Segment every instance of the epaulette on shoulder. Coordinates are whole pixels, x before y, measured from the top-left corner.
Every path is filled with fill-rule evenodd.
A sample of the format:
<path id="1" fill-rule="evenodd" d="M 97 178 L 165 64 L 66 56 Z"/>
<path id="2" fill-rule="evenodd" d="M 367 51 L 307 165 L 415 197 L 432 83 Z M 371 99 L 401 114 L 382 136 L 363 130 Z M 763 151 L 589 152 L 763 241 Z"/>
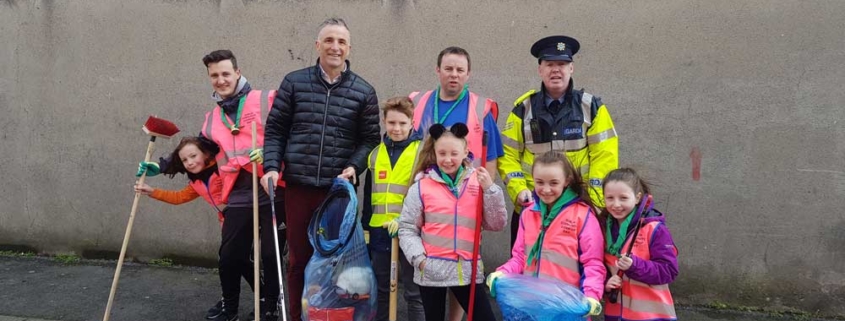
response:
<path id="1" fill-rule="evenodd" d="M 515 100 L 514 105 L 515 107 L 520 105 L 525 99 L 527 99 L 537 92 L 533 89 L 525 93 Z"/>

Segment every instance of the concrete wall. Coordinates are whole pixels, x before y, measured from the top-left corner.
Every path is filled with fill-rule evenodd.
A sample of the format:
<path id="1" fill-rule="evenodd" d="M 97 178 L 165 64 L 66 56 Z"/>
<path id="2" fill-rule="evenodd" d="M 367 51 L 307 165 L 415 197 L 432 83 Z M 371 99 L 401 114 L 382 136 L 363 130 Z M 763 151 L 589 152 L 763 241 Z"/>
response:
<path id="1" fill-rule="evenodd" d="M 613 115 L 621 140 L 621 164 L 636 167 L 656 184 L 656 200 L 666 214 L 680 252 L 681 275 L 673 287 L 678 303 L 728 302 L 777 308 L 789 307 L 827 314 L 845 314 L 845 176 L 843 116 L 845 67 L 845 2 L 837 0 L 589 1 L 428 1 L 418 0 L 350 1 L 163 0 L 141 1 L 43 1 L 0 0 L 0 178 L 0 244 L 27 245 L 44 252 L 98 253 L 119 251 L 133 196 L 134 173 L 147 143 L 140 127 L 150 113 L 175 121 L 187 135 L 198 132 L 211 92 L 200 57 L 213 49 L 233 48 L 254 88 L 276 88 L 284 74 L 314 63 L 315 26 L 330 15 L 346 18 L 352 31 L 352 68 L 375 85 L 381 99 L 435 86 L 435 55 L 448 45 L 460 45 L 472 53 L 471 89 L 496 98 L 505 108 L 524 91 L 539 86 L 535 60 L 527 53 L 531 44 L 542 36 L 563 33 L 579 38 L 583 48 L 576 58 L 575 85 L 602 97 Z M 214 213 L 200 201 L 177 207 L 142 199 L 128 254 L 142 259 L 166 256 L 214 258 L 220 236 Z M 484 244 L 488 267 L 496 266 L 507 258 L 505 233 L 488 233 Z M 152 185 L 181 189 L 186 179 L 154 178 Z M 162 141 L 155 156 L 173 149 L 174 141 Z"/>

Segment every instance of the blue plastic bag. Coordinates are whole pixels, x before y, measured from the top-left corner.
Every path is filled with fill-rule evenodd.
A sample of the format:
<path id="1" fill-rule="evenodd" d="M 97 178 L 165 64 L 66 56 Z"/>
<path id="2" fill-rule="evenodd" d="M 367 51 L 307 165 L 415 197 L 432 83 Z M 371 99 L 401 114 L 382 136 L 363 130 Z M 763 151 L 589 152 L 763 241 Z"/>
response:
<path id="1" fill-rule="evenodd" d="M 505 321 L 580 321 L 589 311 L 589 304 L 580 290 L 557 280 L 529 276 L 518 274 L 506 274 L 496 279 L 494 284 L 497 302 L 503 315 Z"/>
<path id="2" fill-rule="evenodd" d="M 353 186 L 345 180 L 335 179 L 326 198 L 316 212 L 309 225 L 308 236 L 311 244 L 315 250 L 305 269 L 302 316 L 304 320 L 321 321 L 369 321 L 374 319 L 377 307 L 376 282 L 363 234 L 363 230 L 357 217 L 357 197 Z"/>

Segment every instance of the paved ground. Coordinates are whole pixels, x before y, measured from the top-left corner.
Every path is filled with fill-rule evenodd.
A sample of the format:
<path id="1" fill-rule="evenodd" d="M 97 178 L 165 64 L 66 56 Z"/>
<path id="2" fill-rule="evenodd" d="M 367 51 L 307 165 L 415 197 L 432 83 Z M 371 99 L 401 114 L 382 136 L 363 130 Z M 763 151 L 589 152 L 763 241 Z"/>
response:
<path id="1" fill-rule="evenodd" d="M 74 265 L 65 265 L 43 257 L 0 257 L 0 321 L 102 320 L 115 267 L 113 261 L 94 261 L 86 260 Z M 211 269 L 188 267 L 163 267 L 128 264 L 122 270 L 111 319 L 116 321 L 127 320 L 204 320 L 204 313 L 220 296 L 217 273 Z M 774 317 L 767 315 L 678 307 L 679 320 L 710 321 L 735 320 L 793 320 L 787 317 Z M 252 293 L 245 285 L 242 291 L 241 316 L 242 321 L 252 309 Z M 400 296 L 400 317 L 405 305 Z M 807 317 L 795 320 L 808 321 Z"/>

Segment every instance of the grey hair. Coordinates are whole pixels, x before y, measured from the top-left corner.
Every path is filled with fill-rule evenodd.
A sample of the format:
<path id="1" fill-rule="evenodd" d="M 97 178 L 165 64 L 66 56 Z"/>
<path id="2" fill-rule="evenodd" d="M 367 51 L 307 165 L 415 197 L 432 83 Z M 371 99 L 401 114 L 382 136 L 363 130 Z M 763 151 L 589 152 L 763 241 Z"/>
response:
<path id="1" fill-rule="evenodd" d="M 332 17 L 325 20 L 318 26 L 317 31 L 317 40 L 319 40 L 319 33 L 327 26 L 334 25 L 338 26 L 342 26 L 348 30 L 350 30 L 349 29 L 344 19 L 335 17 Z"/>

